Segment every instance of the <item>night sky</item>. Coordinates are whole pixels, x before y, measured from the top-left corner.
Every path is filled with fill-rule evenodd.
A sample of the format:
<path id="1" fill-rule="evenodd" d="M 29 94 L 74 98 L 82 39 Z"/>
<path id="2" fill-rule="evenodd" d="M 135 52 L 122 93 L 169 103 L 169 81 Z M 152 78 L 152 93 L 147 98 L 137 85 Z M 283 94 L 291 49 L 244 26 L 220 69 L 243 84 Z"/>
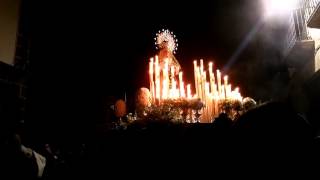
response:
<path id="1" fill-rule="evenodd" d="M 83 110 L 99 111 L 108 97 L 123 98 L 125 91 L 129 98 L 134 98 L 134 94 L 137 89 L 148 84 L 147 71 L 149 58 L 155 54 L 154 38 L 157 31 L 163 28 L 167 28 L 175 33 L 179 42 L 179 46 L 176 56 L 183 68 L 187 82 L 193 83 L 193 60 L 202 58 L 206 61 L 213 61 L 221 70 L 235 52 L 250 31 L 255 27 L 262 15 L 260 4 L 256 1 L 244 0 L 240 1 L 230 0 L 216 0 L 211 2 L 201 1 L 184 2 L 166 1 L 138 2 L 96 2 L 92 1 L 72 3 L 54 3 L 43 2 L 34 6 L 32 10 L 32 20 L 31 24 L 32 36 L 30 94 L 35 105 L 34 111 L 43 109 L 44 113 L 57 114 L 70 113 L 70 106 L 76 112 Z M 245 66 L 256 57 L 257 51 L 256 42 L 252 41 L 240 54 L 235 63 L 229 70 L 231 80 L 245 90 L 249 87 Z M 242 92 L 246 95 L 250 95 L 250 92 Z M 58 108 L 54 104 L 62 104 Z"/>

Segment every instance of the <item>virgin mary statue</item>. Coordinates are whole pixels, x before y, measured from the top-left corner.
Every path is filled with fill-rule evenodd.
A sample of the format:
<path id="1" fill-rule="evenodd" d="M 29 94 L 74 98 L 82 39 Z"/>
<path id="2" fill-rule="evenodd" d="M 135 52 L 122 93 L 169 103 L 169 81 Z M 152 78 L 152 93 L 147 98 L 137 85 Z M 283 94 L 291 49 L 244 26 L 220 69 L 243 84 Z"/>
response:
<path id="1" fill-rule="evenodd" d="M 156 42 L 155 43 L 158 50 L 159 50 L 158 55 L 159 59 L 159 63 L 161 67 L 165 67 L 164 66 L 165 61 L 167 58 L 169 67 L 173 67 L 172 66 L 175 68 L 175 72 L 178 73 L 181 68 L 181 67 L 178 61 L 175 57 L 174 55 L 177 49 L 178 44 L 174 34 L 168 30 L 162 30 L 157 33 L 155 38 Z"/>

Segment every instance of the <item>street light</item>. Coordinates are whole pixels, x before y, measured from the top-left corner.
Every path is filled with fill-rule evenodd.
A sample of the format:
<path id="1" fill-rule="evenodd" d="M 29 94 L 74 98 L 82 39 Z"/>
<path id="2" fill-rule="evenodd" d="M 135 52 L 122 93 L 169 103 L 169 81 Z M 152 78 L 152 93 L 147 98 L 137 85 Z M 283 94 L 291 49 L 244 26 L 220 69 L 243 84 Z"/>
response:
<path id="1" fill-rule="evenodd" d="M 298 0 L 264 0 L 264 5 L 265 13 L 267 17 L 273 16 L 284 15 L 289 13 L 293 10 L 296 9 L 298 4 Z"/>

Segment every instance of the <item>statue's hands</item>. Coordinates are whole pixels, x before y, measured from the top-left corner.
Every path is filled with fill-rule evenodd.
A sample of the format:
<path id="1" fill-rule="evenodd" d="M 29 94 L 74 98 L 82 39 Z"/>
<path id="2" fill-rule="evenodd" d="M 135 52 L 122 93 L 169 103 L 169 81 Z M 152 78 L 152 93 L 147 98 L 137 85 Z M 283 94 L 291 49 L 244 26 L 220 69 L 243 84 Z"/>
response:
<path id="1" fill-rule="evenodd" d="M 24 146 L 25 145 L 21 145 L 21 150 L 24 155 L 28 158 L 31 158 L 33 154 L 33 150 Z"/>

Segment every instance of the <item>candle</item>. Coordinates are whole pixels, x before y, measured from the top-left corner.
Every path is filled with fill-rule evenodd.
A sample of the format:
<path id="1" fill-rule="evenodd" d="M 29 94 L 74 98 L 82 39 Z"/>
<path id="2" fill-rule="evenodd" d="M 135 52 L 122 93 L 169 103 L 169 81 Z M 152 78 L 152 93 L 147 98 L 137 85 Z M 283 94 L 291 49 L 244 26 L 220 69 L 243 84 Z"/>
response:
<path id="1" fill-rule="evenodd" d="M 201 84 L 203 92 L 202 90 L 202 97 L 205 102 L 206 100 L 206 71 L 203 71 L 202 80 L 202 84 Z"/>
<path id="2" fill-rule="evenodd" d="M 156 56 L 155 65 L 155 74 L 156 78 L 155 76 L 156 80 L 156 98 L 159 102 L 160 103 L 161 94 L 159 93 L 161 93 L 160 90 L 161 90 L 160 87 L 160 70 L 158 56 Z"/>
<path id="3" fill-rule="evenodd" d="M 166 84 L 167 84 L 166 80 L 167 79 L 163 78 L 162 87 L 162 99 L 167 99 L 168 97 L 167 96 L 168 92 L 166 91 L 168 91 L 165 85 Z"/>
<path id="4" fill-rule="evenodd" d="M 236 94 L 237 93 L 239 93 L 239 88 L 237 86 L 235 89 Z"/>
<path id="5" fill-rule="evenodd" d="M 210 83 L 208 82 L 206 82 L 205 85 L 205 91 L 206 97 L 210 96 L 210 89 L 209 91 L 210 87 Z"/>
<path id="6" fill-rule="evenodd" d="M 201 89 L 200 92 L 200 99 L 205 103 L 206 103 L 205 98 L 205 87 L 204 74 L 204 70 L 203 59 L 200 59 L 200 72 L 199 76 L 200 80 L 200 84 L 199 85 Z M 202 119 L 201 120 L 205 119 L 206 118 L 206 114 L 203 113 Z M 203 110 L 204 112 L 204 109 Z"/>
<path id="7" fill-rule="evenodd" d="M 231 91 L 232 92 L 231 84 L 228 84 L 227 87 L 226 91 L 226 95 L 227 99 L 232 99 L 231 93 L 232 95 Z"/>
<path id="8" fill-rule="evenodd" d="M 220 101 L 219 97 L 218 92 L 214 97 L 214 104 L 215 112 L 215 116 L 218 116 L 220 112 L 219 105 L 219 99 Z"/>
<path id="9" fill-rule="evenodd" d="M 179 96 L 179 93 L 176 87 L 177 85 L 175 80 L 173 77 L 172 82 L 172 98 L 175 99 Z"/>
<path id="10" fill-rule="evenodd" d="M 198 69 L 197 62 L 195 59 L 194 64 L 194 77 L 195 85 L 196 93 L 198 96 L 198 70 L 197 72 Z"/>
<path id="11" fill-rule="evenodd" d="M 209 64 L 209 73 L 212 74 L 213 72 L 213 63 L 211 61 Z"/>
<path id="12" fill-rule="evenodd" d="M 173 80 L 175 75 L 174 74 L 175 71 L 174 66 L 171 66 L 171 80 Z"/>
<path id="13" fill-rule="evenodd" d="M 174 98 L 175 94 L 175 86 L 174 71 L 174 66 L 171 66 L 170 71 L 171 69 L 170 73 L 171 71 L 171 78 L 170 76 L 171 80 L 171 84 L 170 82 L 171 87 L 170 92 L 170 98 Z"/>
<path id="14" fill-rule="evenodd" d="M 153 58 L 151 58 L 149 64 L 149 74 L 150 80 L 149 78 L 150 82 L 153 82 L 153 75 L 154 71 L 153 73 L 153 67 L 154 63 Z"/>
<path id="15" fill-rule="evenodd" d="M 238 100 L 242 102 L 243 98 L 241 95 L 242 94 L 238 91 L 240 91 L 238 87 L 236 88 L 235 89 L 235 98 Z"/>
<path id="16" fill-rule="evenodd" d="M 219 98 L 221 95 L 221 88 L 222 90 L 221 85 L 221 74 L 219 70 L 217 70 L 217 74 L 218 88 L 218 92 Z"/>
<path id="17" fill-rule="evenodd" d="M 203 59 L 200 59 L 200 75 L 202 75 L 204 71 Z"/>
<path id="18" fill-rule="evenodd" d="M 210 113 L 211 107 L 210 98 L 210 94 L 209 90 L 210 86 L 209 82 L 206 82 L 205 85 L 205 105 L 206 103 L 205 112 L 205 118 L 206 118 L 205 122 L 208 123 L 209 123 L 210 119 Z"/>
<path id="19" fill-rule="evenodd" d="M 227 98 L 227 90 L 228 86 L 227 88 L 228 84 L 228 77 L 226 74 L 224 77 L 224 88 L 223 86 L 225 94 L 225 96 L 224 94 L 225 98 Z"/>
<path id="20" fill-rule="evenodd" d="M 185 96 L 184 83 L 182 78 L 183 72 L 179 72 L 179 79 L 180 93 L 180 97 L 184 98 Z"/>
<path id="21" fill-rule="evenodd" d="M 215 91 L 214 86 L 215 82 L 214 78 L 215 79 L 213 71 L 213 64 L 211 61 L 209 64 L 209 70 L 210 82 L 211 94 L 213 95 Z"/>
<path id="22" fill-rule="evenodd" d="M 197 67 L 197 77 L 198 81 L 197 79 L 198 84 L 197 82 L 198 90 L 198 92 L 197 97 L 201 99 L 202 99 L 202 92 L 201 83 L 202 79 L 201 81 L 200 71 L 200 67 Z"/>
<path id="23" fill-rule="evenodd" d="M 189 83 L 187 86 L 187 97 L 188 99 L 192 99 L 191 90 L 191 86 Z"/>
<path id="24" fill-rule="evenodd" d="M 166 91 L 167 95 L 166 93 L 166 98 L 168 98 L 169 84 L 170 81 L 169 76 L 169 61 L 167 57 L 165 60 L 165 70 L 166 78 L 165 76 L 166 80 L 166 84 L 164 86 L 166 87 Z"/>
<path id="25" fill-rule="evenodd" d="M 221 90 L 220 99 L 226 99 L 225 93 L 225 89 L 223 87 Z"/>
<path id="26" fill-rule="evenodd" d="M 215 84 L 213 85 L 214 93 L 213 91 L 213 96 L 218 95 L 217 86 L 217 84 Z"/>
<path id="27" fill-rule="evenodd" d="M 154 90 L 154 69 L 153 71 L 154 67 L 154 59 L 152 58 L 150 58 L 149 67 L 149 75 L 150 87 L 150 91 L 152 102 L 154 102 L 155 95 Z"/>
<path id="28" fill-rule="evenodd" d="M 163 99 L 167 99 L 168 98 L 169 84 L 168 65 L 168 60 L 166 57 L 163 70 L 162 72 L 163 74 L 163 81 L 162 86 L 163 92 L 162 97 Z"/>

